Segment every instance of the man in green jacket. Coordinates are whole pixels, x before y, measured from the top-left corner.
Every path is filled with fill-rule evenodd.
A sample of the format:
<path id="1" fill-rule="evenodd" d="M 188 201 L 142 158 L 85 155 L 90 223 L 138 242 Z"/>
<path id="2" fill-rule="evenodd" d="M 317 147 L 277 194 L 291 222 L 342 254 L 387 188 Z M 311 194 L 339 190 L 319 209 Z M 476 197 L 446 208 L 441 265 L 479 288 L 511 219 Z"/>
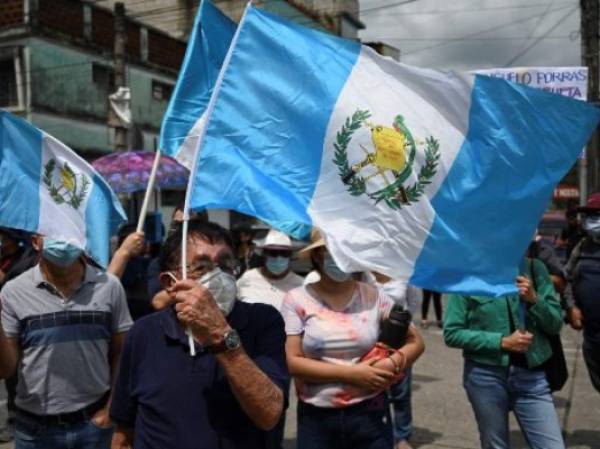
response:
<path id="1" fill-rule="evenodd" d="M 531 449 L 563 449 L 564 445 L 548 382 L 542 364 L 552 356 L 552 349 L 548 335 L 559 334 L 562 324 L 561 309 L 549 275 L 544 265 L 539 260 L 529 260 L 524 274 L 517 277 L 516 284 L 519 294 L 503 296 L 498 298 L 474 296 L 450 295 L 444 325 L 444 339 L 448 346 L 462 349 L 465 360 L 464 377 L 464 386 L 476 417 L 483 449 L 509 449 L 509 438 L 508 414 L 513 409 Z"/>

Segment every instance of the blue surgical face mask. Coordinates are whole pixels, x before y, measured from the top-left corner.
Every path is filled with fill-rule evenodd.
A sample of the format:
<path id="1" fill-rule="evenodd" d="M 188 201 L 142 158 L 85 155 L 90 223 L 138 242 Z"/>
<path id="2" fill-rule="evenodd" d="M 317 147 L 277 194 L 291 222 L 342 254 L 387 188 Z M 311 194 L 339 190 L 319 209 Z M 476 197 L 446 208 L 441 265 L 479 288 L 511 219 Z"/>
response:
<path id="1" fill-rule="evenodd" d="M 53 264 L 62 267 L 67 267 L 71 265 L 81 257 L 83 251 L 79 248 L 69 243 L 62 241 L 48 238 L 44 238 L 42 256 L 44 259 Z"/>
<path id="2" fill-rule="evenodd" d="M 350 279 L 352 273 L 346 273 L 340 269 L 331 256 L 326 256 L 323 263 L 323 270 L 326 275 L 332 280 L 336 282 L 341 283 L 346 281 Z"/>
<path id="3" fill-rule="evenodd" d="M 265 265 L 268 271 L 277 276 L 282 274 L 288 269 L 290 260 L 288 257 L 280 256 L 268 256 L 266 258 Z"/>

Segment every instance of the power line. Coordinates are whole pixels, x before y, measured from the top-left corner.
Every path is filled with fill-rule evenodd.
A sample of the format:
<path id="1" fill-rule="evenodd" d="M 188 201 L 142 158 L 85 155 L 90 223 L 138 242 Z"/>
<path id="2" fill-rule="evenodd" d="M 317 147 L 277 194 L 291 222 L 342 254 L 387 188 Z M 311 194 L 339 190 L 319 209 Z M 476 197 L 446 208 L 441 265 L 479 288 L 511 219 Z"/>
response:
<path id="1" fill-rule="evenodd" d="M 551 6 L 552 5 L 549 5 L 544 12 L 544 14 L 539 18 L 537 22 L 534 26 L 529 32 L 528 35 L 528 39 L 523 40 L 523 41 L 519 50 L 519 51 L 523 49 L 529 39 L 530 36 L 533 36 L 538 28 L 543 22 Z"/>
<path id="2" fill-rule="evenodd" d="M 501 25 L 496 26 L 488 29 L 464 35 L 455 39 L 462 40 L 468 38 L 479 36 L 490 32 L 495 31 L 506 28 L 521 23 L 523 23 L 536 18 L 542 14 L 537 14 Z M 403 52 L 403 56 L 418 53 L 429 50 L 441 47 L 448 45 L 455 41 L 448 41 L 414 50 L 410 51 Z M 549 12 L 561 11 L 571 6 L 564 6 L 548 11 Z"/>
<path id="3" fill-rule="evenodd" d="M 544 38 L 561 25 L 564 20 L 565 20 L 579 8 L 577 6 L 571 10 L 565 15 L 558 20 L 545 34 L 536 39 L 536 40 L 526 47 L 507 62 L 504 66 L 509 66 L 513 64 L 517 60 L 525 54 L 532 48 L 541 42 Z"/>
<path id="4" fill-rule="evenodd" d="M 373 40 L 389 40 L 412 41 L 420 42 L 425 41 L 451 41 L 455 42 L 462 41 L 491 41 L 514 40 L 525 40 L 525 41 L 539 38 L 539 36 L 513 36 L 491 37 L 475 37 L 471 38 L 457 37 L 459 38 L 451 37 L 421 38 L 409 38 L 399 37 L 381 37 L 373 38 Z M 544 39 L 555 39 L 559 40 L 566 39 L 573 40 L 572 36 L 570 33 L 569 35 L 543 36 Z M 365 40 L 372 40 L 369 38 L 362 38 Z"/>
<path id="5" fill-rule="evenodd" d="M 416 2 L 418 0 L 404 0 L 404 1 L 393 3 L 395 4 L 383 5 L 362 10 L 359 10 L 359 14 L 362 13 L 370 12 L 385 9 L 391 8 L 399 6 L 410 3 Z"/>
<path id="6" fill-rule="evenodd" d="M 138 13 L 130 14 L 129 17 L 134 18 L 142 18 L 154 15 L 167 14 L 171 13 L 184 12 L 189 10 L 189 8 L 184 6 L 180 6 L 178 7 L 164 7 L 142 11 Z M 415 2 L 419 0 L 403 0 L 403 1 L 392 3 L 393 4 L 375 6 L 357 11 L 360 14 L 367 13 L 397 7 L 406 4 Z M 312 14 L 317 14 L 321 12 L 330 10 L 332 8 L 326 7 L 321 8 L 313 8 L 306 12 L 300 12 L 297 14 L 287 17 L 288 19 L 303 18 L 310 18 Z M 290 4 L 291 9 L 299 9 L 293 5 Z M 137 2 L 135 3 L 130 3 L 129 5 L 139 4 L 143 2 Z M 339 13 L 334 16 L 338 16 L 342 13 Z M 241 4 L 246 3 L 242 1 Z"/>
<path id="7" fill-rule="evenodd" d="M 554 2 L 539 3 L 526 5 L 517 5 L 493 7 L 471 8 L 460 8 L 441 10 L 426 11 L 386 14 L 386 17 L 395 16 L 430 15 L 457 14 L 470 14 L 483 11 L 492 11 L 509 10 L 528 9 L 546 6 L 553 6 Z M 129 16 L 133 18 L 140 18 L 152 21 L 153 20 L 163 26 L 170 26 L 168 25 L 190 19 L 183 13 L 189 9 L 185 7 L 164 7 L 145 11 L 135 14 Z M 301 13 L 287 17 L 287 19 L 292 20 L 301 25 L 311 25 L 316 23 L 326 29 L 326 26 L 319 20 L 312 19 L 310 13 Z M 359 11 L 361 15 L 392 8 L 416 1 L 417 0 L 405 0 L 400 2 L 384 5 L 375 6 L 363 9 Z M 171 17 L 166 17 L 162 20 L 156 20 L 159 18 L 149 18 L 151 15 L 171 14 Z M 328 8 L 316 8 L 311 11 L 317 13 L 330 9 Z M 575 3 L 570 1 L 568 2 L 559 2 L 556 4 L 564 4 L 566 7 Z M 143 2 L 135 2 L 128 5 L 139 4 Z M 244 1 L 239 1 L 242 6 Z"/>
<path id="8" fill-rule="evenodd" d="M 484 11 L 497 11 L 506 10 L 529 9 L 562 4 L 567 5 L 575 5 L 577 2 L 568 1 L 566 2 L 549 2 L 521 5 L 502 6 L 494 7 L 470 8 L 439 9 L 435 10 L 412 12 L 389 13 L 384 16 L 386 17 L 415 16 L 422 16 L 458 14 L 463 14 L 478 13 Z"/>

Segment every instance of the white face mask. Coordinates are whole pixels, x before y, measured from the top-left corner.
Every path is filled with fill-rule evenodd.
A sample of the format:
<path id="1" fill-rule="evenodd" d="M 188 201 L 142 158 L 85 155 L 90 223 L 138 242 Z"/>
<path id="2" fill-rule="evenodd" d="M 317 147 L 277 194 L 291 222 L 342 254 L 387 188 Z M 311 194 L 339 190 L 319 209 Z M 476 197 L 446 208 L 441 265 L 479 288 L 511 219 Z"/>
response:
<path id="1" fill-rule="evenodd" d="M 215 301 L 226 317 L 232 310 L 235 304 L 237 293 L 236 279 L 233 275 L 226 273 L 217 267 L 205 274 L 199 279 L 196 281 L 198 282 L 209 290 Z"/>
<path id="2" fill-rule="evenodd" d="M 600 239 L 600 215 L 592 215 L 594 216 L 589 216 L 585 218 L 582 224 L 583 230 L 591 237 L 595 240 Z"/>

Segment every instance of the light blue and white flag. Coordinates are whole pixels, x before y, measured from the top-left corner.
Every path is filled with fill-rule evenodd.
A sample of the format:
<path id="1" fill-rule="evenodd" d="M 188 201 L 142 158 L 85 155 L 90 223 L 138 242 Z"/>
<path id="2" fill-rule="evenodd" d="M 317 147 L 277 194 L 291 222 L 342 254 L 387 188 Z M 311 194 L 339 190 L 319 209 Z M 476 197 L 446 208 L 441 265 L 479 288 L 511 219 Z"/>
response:
<path id="1" fill-rule="evenodd" d="M 216 80 L 236 28 L 235 24 L 208 0 L 203 0 L 199 7 L 193 30 L 189 39 L 185 57 L 181 67 L 179 77 L 161 126 L 159 147 L 162 153 L 175 158 L 190 170 L 194 154 L 197 149 L 198 139 L 206 120 L 205 112 Z"/>
<path id="2" fill-rule="evenodd" d="M 33 126 L 29 123 L 5 111 L 0 111 L 0 226 L 29 231 L 69 242 L 84 250 L 99 263 L 106 267 L 109 259 L 110 238 L 126 217 L 119 201 L 109 186 L 93 167 L 60 141 Z"/>
<path id="3" fill-rule="evenodd" d="M 557 183 L 571 167 L 599 120 L 599 110 L 588 104 L 487 76 L 422 69 L 400 64 L 356 43 L 297 26 L 250 7 L 239 27 L 209 107 L 210 114 L 200 149 L 191 202 L 192 208 L 229 208 L 254 215 L 278 228 L 299 235 L 311 224 L 322 229 L 332 256 L 345 271 L 373 270 L 436 291 L 497 295 L 516 291 L 514 284 L 519 262 Z"/>

